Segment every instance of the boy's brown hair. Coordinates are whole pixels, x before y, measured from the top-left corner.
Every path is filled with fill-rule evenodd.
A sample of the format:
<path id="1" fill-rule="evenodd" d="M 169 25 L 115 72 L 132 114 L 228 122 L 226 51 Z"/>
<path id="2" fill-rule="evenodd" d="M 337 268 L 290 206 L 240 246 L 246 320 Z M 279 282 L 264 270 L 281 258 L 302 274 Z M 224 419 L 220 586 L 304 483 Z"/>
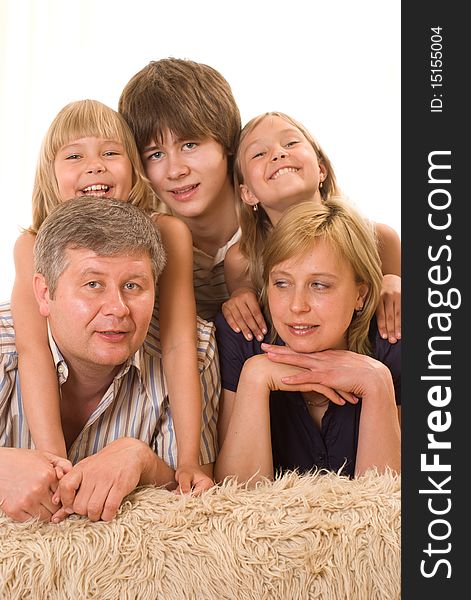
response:
<path id="1" fill-rule="evenodd" d="M 241 116 L 229 84 L 217 70 L 207 65 L 189 60 L 173 58 L 167 58 L 156 61 L 152 61 L 132 77 L 123 90 L 119 100 L 118 109 L 125 119 L 133 132 L 140 152 L 153 141 L 158 144 L 162 142 L 165 131 L 169 130 L 177 137 L 183 139 L 194 138 L 210 138 L 221 144 L 227 154 L 231 174 L 241 128 Z"/>

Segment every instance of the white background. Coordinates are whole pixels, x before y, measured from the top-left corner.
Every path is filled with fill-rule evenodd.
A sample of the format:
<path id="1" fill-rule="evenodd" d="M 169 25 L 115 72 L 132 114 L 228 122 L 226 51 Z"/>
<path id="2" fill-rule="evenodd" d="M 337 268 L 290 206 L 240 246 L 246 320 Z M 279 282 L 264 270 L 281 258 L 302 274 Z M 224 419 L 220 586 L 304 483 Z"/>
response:
<path id="1" fill-rule="evenodd" d="M 330 157 L 341 188 L 368 218 L 391 225 L 400 235 L 400 1 L 346 0 L 283 2 L 279 0 L 262 0 L 227 2 L 204 0 L 125 0 L 0 0 L 0 182 L 1 188 L 0 301 L 9 298 L 14 275 L 12 248 L 21 228 L 30 225 L 32 183 L 40 144 L 52 119 L 67 102 L 85 98 L 97 99 L 116 109 L 120 92 L 130 78 L 150 61 L 171 56 L 207 63 L 220 71 L 229 82 L 241 111 L 243 123 L 261 112 L 276 110 L 286 112 L 307 126 Z"/>

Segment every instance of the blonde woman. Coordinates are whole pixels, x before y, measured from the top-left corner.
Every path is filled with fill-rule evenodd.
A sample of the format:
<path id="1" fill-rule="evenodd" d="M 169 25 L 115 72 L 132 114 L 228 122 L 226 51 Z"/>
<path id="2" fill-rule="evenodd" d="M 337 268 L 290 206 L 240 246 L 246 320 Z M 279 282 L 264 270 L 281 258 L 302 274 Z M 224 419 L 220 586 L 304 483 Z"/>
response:
<path id="1" fill-rule="evenodd" d="M 216 321 L 223 391 L 219 422 L 220 450 L 215 469 L 216 480 L 232 475 L 254 482 L 261 476 L 273 477 L 276 473 L 294 469 L 305 471 L 317 468 L 339 471 L 353 477 L 371 468 L 400 470 L 400 428 L 398 411 L 400 374 L 400 343 L 393 345 L 379 335 L 373 319 L 380 294 L 382 275 L 376 241 L 371 225 L 346 203 L 332 198 L 320 204 L 309 202 L 298 204 L 286 211 L 268 236 L 262 255 L 262 287 L 261 302 L 267 322 L 271 324 L 271 344 L 263 344 L 233 331 L 221 314 Z"/>

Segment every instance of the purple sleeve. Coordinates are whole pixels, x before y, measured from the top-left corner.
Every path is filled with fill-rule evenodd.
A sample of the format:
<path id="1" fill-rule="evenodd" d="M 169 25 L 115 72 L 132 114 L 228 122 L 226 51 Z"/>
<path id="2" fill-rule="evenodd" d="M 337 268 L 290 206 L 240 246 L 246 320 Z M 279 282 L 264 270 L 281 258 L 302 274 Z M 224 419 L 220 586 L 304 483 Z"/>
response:
<path id="1" fill-rule="evenodd" d="M 239 379 L 242 368 L 246 360 L 256 354 L 262 353 L 259 342 L 255 341 L 248 341 L 244 338 L 243 334 L 234 332 L 227 323 L 221 312 L 215 317 L 216 335 L 216 339 L 218 347 L 221 377 L 222 388 L 231 391 L 236 392 Z"/>
<path id="2" fill-rule="evenodd" d="M 389 343 L 389 341 L 381 338 L 377 329 L 374 325 L 376 324 L 376 319 L 373 319 L 374 323 L 371 328 L 371 338 L 373 345 L 374 353 L 374 357 L 385 364 L 389 369 L 391 373 L 395 390 L 396 402 L 397 405 L 401 405 L 401 340 L 399 340 L 394 344 Z"/>

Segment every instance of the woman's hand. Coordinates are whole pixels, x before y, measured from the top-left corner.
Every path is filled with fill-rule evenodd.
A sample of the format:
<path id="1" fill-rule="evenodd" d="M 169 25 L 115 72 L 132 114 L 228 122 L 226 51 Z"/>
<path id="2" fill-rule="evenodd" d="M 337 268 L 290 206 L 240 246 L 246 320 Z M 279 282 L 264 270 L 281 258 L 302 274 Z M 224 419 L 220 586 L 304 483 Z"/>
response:
<path id="1" fill-rule="evenodd" d="M 244 381 L 254 389 L 265 389 L 269 392 L 278 390 L 291 391 L 300 391 L 304 392 L 315 391 L 323 395 L 333 402 L 340 405 L 344 405 L 346 401 L 353 403 L 357 403 L 358 399 L 353 395 L 316 381 L 310 375 L 309 369 L 304 368 L 290 364 L 289 361 L 279 360 L 270 360 L 269 355 L 257 355 L 248 359 L 244 365 L 241 376 Z M 272 348 L 279 348 L 277 345 Z"/>
<path id="2" fill-rule="evenodd" d="M 230 327 L 237 333 L 242 332 L 244 336 L 247 340 L 251 340 L 255 336 L 257 340 L 262 341 L 267 332 L 267 327 L 258 303 L 256 294 L 253 288 L 243 287 L 234 291 L 231 296 L 222 306 L 222 311 L 225 318 Z"/>
<path id="3" fill-rule="evenodd" d="M 355 397 L 364 397 L 377 392 L 384 385 L 390 391 L 391 374 L 384 364 L 370 357 L 346 350 L 329 350 L 313 353 L 298 353 L 285 346 L 278 346 L 263 344 L 262 347 L 265 351 L 269 360 L 277 364 L 290 365 L 298 368 L 298 373 L 287 374 L 282 377 L 282 383 L 286 386 L 285 389 L 308 391 L 307 385 L 321 385 L 334 390 L 341 395 L 348 398 Z"/>

